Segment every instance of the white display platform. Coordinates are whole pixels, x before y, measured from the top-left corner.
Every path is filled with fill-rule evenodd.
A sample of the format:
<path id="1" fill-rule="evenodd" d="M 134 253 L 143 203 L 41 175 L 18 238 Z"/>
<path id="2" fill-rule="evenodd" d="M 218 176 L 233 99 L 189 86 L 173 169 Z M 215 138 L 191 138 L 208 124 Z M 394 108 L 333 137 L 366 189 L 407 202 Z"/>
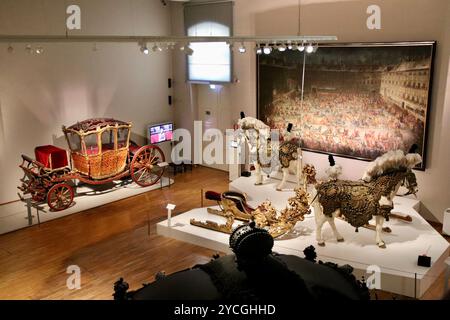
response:
<path id="1" fill-rule="evenodd" d="M 57 212 L 50 212 L 47 204 L 40 206 L 43 208 L 39 212 L 40 223 L 44 222 L 86 210 L 126 198 L 140 194 L 163 187 L 167 187 L 175 181 L 167 177 L 162 177 L 161 183 L 159 182 L 155 185 L 143 188 L 134 183 L 122 185 L 117 181 L 111 185 L 87 186 L 77 187 L 77 194 L 71 207 L 65 210 Z M 1 206 L 0 207 L 0 234 L 9 232 L 30 226 L 30 222 L 28 216 L 27 204 L 21 201 L 17 201 Z M 31 208 L 32 218 L 31 225 L 38 224 L 37 209 Z"/>
<path id="2" fill-rule="evenodd" d="M 449 255 L 449 243 L 424 220 L 418 213 L 420 201 L 413 199 L 401 197 L 395 197 L 394 202 L 394 208 L 393 212 L 405 215 L 410 215 L 414 220 L 410 223 L 394 219 L 384 224 L 392 229 L 392 233 L 383 233 L 383 238 L 388 248 L 382 249 L 375 244 L 375 232 L 361 227 L 357 234 L 354 228 L 346 222 L 336 219 L 336 226 L 346 241 L 338 243 L 333 236 L 330 226 L 326 223 L 323 228 L 323 236 L 326 242 L 326 247 L 317 246 L 315 239 L 315 223 L 313 214 L 306 217 L 304 221 L 298 223 L 292 233 L 287 235 L 280 239 L 275 240 L 274 251 L 279 253 L 296 255 L 302 257 L 304 248 L 314 244 L 319 260 L 334 262 L 340 264 L 349 264 L 354 267 L 357 278 L 363 276 L 367 279 L 373 272 L 367 273 L 367 267 L 372 266 L 379 266 L 381 273 L 381 290 L 412 297 L 421 297 L 445 268 L 445 260 Z M 229 235 L 214 231 L 190 225 L 190 219 L 194 218 L 201 221 L 209 220 L 224 223 L 224 218 L 208 213 L 206 208 L 198 208 L 171 218 L 171 227 L 167 227 L 167 220 L 157 224 L 157 230 L 158 234 L 223 252 L 230 253 L 228 244 Z M 278 192 L 274 189 L 280 180 L 266 179 L 264 185 L 255 186 L 253 177 L 241 177 L 230 183 L 230 189 L 246 193 L 249 198 L 249 204 L 254 206 L 267 199 L 271 200 L 274 206 L 278 209 L 284 208 L 289 197 L 293 196 L 293 190 Z M 433 259 L 431 268 L 417 266 L 418 255 L 425 253 Z M 286 186 L 292 188 L 294 184 Z M 235 222 L 236 226 L 241 222 Z"/>

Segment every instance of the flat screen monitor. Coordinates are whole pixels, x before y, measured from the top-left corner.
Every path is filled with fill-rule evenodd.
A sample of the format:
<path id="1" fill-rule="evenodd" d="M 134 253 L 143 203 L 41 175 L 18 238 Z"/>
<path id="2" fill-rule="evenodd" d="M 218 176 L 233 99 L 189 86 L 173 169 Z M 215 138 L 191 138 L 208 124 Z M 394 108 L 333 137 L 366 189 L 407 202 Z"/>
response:
<path id="1" fill-rule="evenodd" d="M 161 143 L 167 141 L 172 141 L 173 137 L 173 123 L 166 123 L 162 124 L 157 124 L 148 126 L 148 134 L 149 142 L 152 144 L 156 144 Z"/>

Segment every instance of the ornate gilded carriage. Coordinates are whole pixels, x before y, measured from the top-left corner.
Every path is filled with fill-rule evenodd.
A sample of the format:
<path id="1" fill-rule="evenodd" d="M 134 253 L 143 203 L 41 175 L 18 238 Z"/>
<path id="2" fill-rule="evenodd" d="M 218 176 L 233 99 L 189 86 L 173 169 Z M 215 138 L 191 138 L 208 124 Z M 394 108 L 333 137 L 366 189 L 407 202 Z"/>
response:
<path id="1" fill-rule="evenodd" d="M 104 184 L 130 176 L 135 183 L 142 187 L 148 187 L 158 182 L 161 178 L 165 168 L 165 156 L 159 147 L 152 145 L 139 146 L 130 140 L 132 124 L 127 122 L 108 118 L 98 118 L 82 121 L 63 129 L 70 151 L 70 164 L 67 158 L 66 150 L 51 146 L 40 146 L 35 148 L 35 160 L 22 154 L 22 162 L 20 166 L 24 172 L 24 176 L 21 180 L 22 185 L 18 187 L 24 194 L 30 194 L 33 202 L 38 203 L 46 201 L 51 210 L 60 211 L 68 208 L 73 203 L 75 180 L 90 185 L 97 185 Z"/>
<path id="2" fill-rule="evenodd" d="M 131 130 L 131 123 L 110 119 L 90 119 L 71 126 L 67 128 L 63 126 L 63 131 L 66 137 L 70 149 L 73 170 L 81 174 L 88 176 L 92 179 L 97 180 L 106 179 L 124 171 L 127 163 Z"/>

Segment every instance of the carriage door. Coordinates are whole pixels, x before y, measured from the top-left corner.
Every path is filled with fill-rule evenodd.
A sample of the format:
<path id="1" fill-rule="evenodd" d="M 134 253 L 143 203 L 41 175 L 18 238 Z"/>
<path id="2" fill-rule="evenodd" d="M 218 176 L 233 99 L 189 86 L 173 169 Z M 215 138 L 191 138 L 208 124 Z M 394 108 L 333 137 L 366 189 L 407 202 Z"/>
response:
<path id="1" fill-rule="evenodd" d="M 101 176 L 104 178 L 112 176 L 118 173 L 117 170 L 118 157 L 116 147 L 116 129 L 112 128 L 106 128 L 101 134 L 101 150 L 102 154 L 101 161 Z"/>

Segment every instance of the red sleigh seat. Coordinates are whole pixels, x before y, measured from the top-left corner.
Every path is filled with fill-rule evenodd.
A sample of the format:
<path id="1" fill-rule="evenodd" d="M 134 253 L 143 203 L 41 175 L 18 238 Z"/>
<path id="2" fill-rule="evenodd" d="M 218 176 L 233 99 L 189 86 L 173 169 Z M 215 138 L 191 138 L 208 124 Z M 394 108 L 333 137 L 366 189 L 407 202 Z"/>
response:
<path id="1" fill-rule="evenodd" d="M 68 162 L 66 150 L 57 147 L 52 145 L 47 145 L 45 146 L 39 146 L 35 148 L 35 157 L 38 162 L 42 163 L 45 167 L 53 170 L 55 169 L 62 168 L 68 166 Z"/>

